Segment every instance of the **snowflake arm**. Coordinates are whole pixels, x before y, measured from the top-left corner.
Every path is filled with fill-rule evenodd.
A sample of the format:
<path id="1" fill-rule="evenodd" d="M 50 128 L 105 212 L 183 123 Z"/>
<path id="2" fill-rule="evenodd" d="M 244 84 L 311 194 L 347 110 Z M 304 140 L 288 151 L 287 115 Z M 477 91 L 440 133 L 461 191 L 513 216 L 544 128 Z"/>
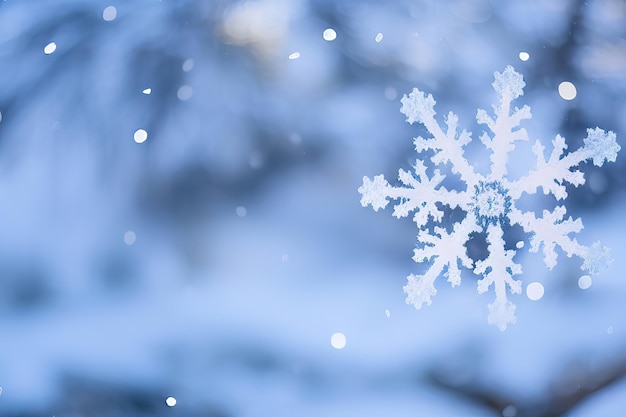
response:
<path id="1" fill-rule="evenodd" d="M 401 200 L 394 207 L 393 215 L 398 218 L 407 216 L 412 211 L 416 211 L 413 220 L 419 227 L 423 227 L 428 221 L 429 215 L 437 222 L 441 221 L 443 213 L 435 204 L 439 201 L 449 201 L 451 206 L 457 206 L 460 202 L 456 192 L 438 188 L 444 177 L 436 170 L 430 179 L 427 174 L 425 165 L 419 159 L 415 164 L 413 173 L 400 169 L 398 179 L 405 187 L 393 187 L 385 180 L 383 175 L 376 176 L 373 181 L 367 177 L 363 177 L 363 185 L 357 190 L 362 194 L 361 202 L 362 206 L 372 205 L 375 211 L 381 208 L 385 208 L 388 203 L 388 198 Z"/>
<path id="2" fill-rule="evenodd" d="M 470 234 L 480 230 L 474 217 L 470 213 L 462 222 L 455 225 L 451 234 L 441 227 L 435 227 L 433 235 L 426 230 L 419 231 L 418 240 L 425 246 L 414 250 L 413 260 L 418 263 L 432 260 L 432 264 L 424 275 L 409 275 L 408 282 L 403 289 L 407 295 L 406 304 L 412 304 L 419 310 L 423 304 L 431 305 L 431 297 L 437 293 L 433 282 L 446 270 L 444 274 L 453 287 L 458 286 L 461 281 L 461 271 L 459 267 L 459 263 L 467 268 L 472 268 L 472 260 L 467 256 L 465 244 Z"/>
<path id="3" fill-rule="evenodd" d="M 617 144 L 615 133 L 611 131 L 607 132 L 598 128 L 587 130 L 587 136 L 584 140 L 584 146 L 567 155 L 563 156 L 567 146 L 563 137 L 559 135 L 552 141 L 553 149 L 549 159 L 545 160 L 544 152 L 545 148 L 538 140 L 532 149 L 537 158 L 537 167 L 527 176 L 517 181 L 511 189 L 512 197 L 517 198 L 524 192 L 531 194 L 535 193 L 538 187 L 542 187 L 544 194 L 553 194 L 557 200 L 565 199 L 567 195 L 564 182 L 568 182 L 576 187 L 585 183 L 584 175 L 580 171 L 571 169 L 590 158 L 596 166 L 602 166 L 605 161 L 615 162 L 618 151 L 622 148 Z"/>
<path id="4" fill-rule="evenodd" d="M 600 242 L 596 242 L 589 248 L 585 248 L 584 254 L 582 255 L 584 262 L 581 269 L 593 274 L 597 274 L 602 270 L 608 267 L 613 261 L 610 248 L 601 245 Z"/>
<path id="5" fill-rule="evenodd" d="M 573 220 L 571 216 L 564 220 L 566 209 L 564 206 L 558 206 L 552 211 L 544 210 L 542 217 L 536 218 L 534 213 L 530 212 L 523 213 L 518 211 L 511 214 L 511 220 L 516 223 L 522 226 L 525 231 L 533 234 L 530 240 L 530 252 L 537 252 L 542 244 L 543 246 L 544 262 L 550 270 L 557 264 L 557 254 L 554 247 L 558 246 L 565 252 L 568 257 L 575 255 L 583 257 L 588 249 L 579 244 L 575 238 L 570 238 L 569 233 L 578 233 L 583 229 L 583 225 L 580 219 Z"/>
<path id="6" fill-rule="evenodd" d="M 594 129 L 587 129 L 587 137 L 583 139 L 584 147 L 579 150 L 581 156 L 579 156 L 582 160 L 591 159 L 595 166 L 601 167 L 605 161 L 615 162 L 618 153 L 621 149 L 621 146 L 617 142 L 616 134 L 611 131 L 607 132 L 597 127 Z"/>
<path id="7" fill-rule="evenodd" d="M 486 259 L 477 262 L 473 272 L 484 275 L 484 278 L 478 281 L 478 293 L 485 293 L 492 284 L 496 294 L 496 300 L 488 306 L 490 313 L 488 317 L 488 323 L 496 325 L 501 331 L 505 330 L 508 324 L 514 324 L 516 320 L 515 314 L 516 306 L 506 298 L 506 286 L 510 288 L 511 293 L 517 294 L 521 293 L 521 281 L 512 279 L 512 275 L 522 274 L 522 266 L 513 262 L 514 250 L 505 250 L 505 245 L 502 228 L 491 224 L 487 229 L 487 237 L 489 254 Z"/>
<path id="8" fill-rule="evenodd" d="M 402 106 L 400 111 L 407 116 L 407 121 L 411 124 L 417 122 L 422 124 L 432 134 L 432 138 L 426 139 L 418 136 L 414 141 L 416 152 L 422 152 L 428 150 L 434 151 L 431 161 L 435 164 L 440 164 L 451 162 L 453 172 L 460 174 L 462 179 L 469 183 L 474 183 L 476 176 L 472 167 L 463 156 L 463 148 L 471 139 L 471 134 L 464 130 L 460 133 L 457 132 L 458 117 L 450 111 L 446 120 L 447 130 L 445 134 L 434 117 L 436 113 L 434 109 L 435 101 L 430 94 L 426 94 L 415 88 L 408 96 L 404 95 L 401 100 Z"/>
<path id="9" fill-rule="evenodd" d="M 484 145 L 492 150 L 491 158 L 491 178 L 500 179 L 505 176 L 509 153 L 514 150 L 514 142 L 521 140 L 524 141 L 528 140 L 526 129 L 518 128 L 522 120 L 531 118 L 531 112 L 529 106 L 524 106 L 520 109 L 515 107 L 511 114 L 511 102 L 523 94 L 523 88 L 525 84 L 521 75 L 514 71 L 511 66 L 507 66 L 502 73 L 494 72 L 495 81 L 492 85 L 500 98 L 500 105 L 494 108 L 495 119 L 490 117 L 485 110 L 479 109 L 476 117 L 478 123 L 486 125 L 493 134 L 493 138 L 485 133 L 480 138 Z"/>

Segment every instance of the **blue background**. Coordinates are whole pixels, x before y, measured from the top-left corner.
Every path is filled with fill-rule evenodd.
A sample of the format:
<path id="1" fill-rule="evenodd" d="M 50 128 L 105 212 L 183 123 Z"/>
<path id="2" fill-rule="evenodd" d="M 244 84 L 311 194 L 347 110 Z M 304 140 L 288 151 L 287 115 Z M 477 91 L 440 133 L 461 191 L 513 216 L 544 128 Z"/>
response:
<path id="1" fill-rule="evenodd" d="M 625 230 L 626 172 L 623 155 L 600 168 L 585 164 L 586 185 L 568 189 L 567 211 L 586 225 L 576 239 L 587 246 L 597 240 L 612 248 L 615 262 L 584 291 L 577 286 L 581 260 L 561 256 L 552 272 L 525 246 L 514 259 L 524 265 L 524 294 L 509 297 L 517 306 L 518 323 L 502 333 L 485 321 L 493 294 L 476 294 L 476 277 L 465 273 L 461 287 L 452 289 L 442 276 L 432 305 L 418 311 L 403 302 L 406 276 L 421 270 L 411 259 L 417 230 L 411 221 L 361 207 L 357 190 L 364 177 L 382 173 L 391 180 L 416 161 L 411 138 L 427 133 L 419 126 L 408 126 L 399 110 L 401 97 L 415 86 L 434 95 L 440 120 L 451 109 L 476 140 L 482 130 L 475 122 L 476 109 L 496 105 L 492 74 L 512 64 L 528 84 L 517 105 L 530 104 L 534 117 L 522 125 L 551 150 L 550 140 L 559 132 L 573 151 L 581 145 L 587 127 L 614 130 L 623 149 L 626 135 L 626 6 L 622 1 L 345 1 L 312 0 L 200 1 L 4 1 L 0 8 L 0 416 L 184 416 L 586 416 L 619 415 L 626 399 Z M 546 295 L 537 302 L 525 297 L 527 283 L 542 282 Z M 556 88 L 565 80 L 578 88 L 575 100 L 562 100 Z M 345 349 L 334 349 L 329 341 L 335 331 L 347 336 Z M 477 139 L 466 152 L 469 159 L 487 155 Z M 553 209 L 555 199 L 539 195 L 532 205 Z M 137 129 L 149 132 L 144 144 L 132 140 Z M 327 27 L 337 31 L 333 41 L 322 38 Z M 50 41 L 57 45 L 53 54 L 43 53 Z M 170 395 L 178 401 L 172 408 L 164 402 Z M 527 62 L 518 58 L 521 51 L 531 54 Z M 137 240 L 125 242 L 130 230 Z"/>

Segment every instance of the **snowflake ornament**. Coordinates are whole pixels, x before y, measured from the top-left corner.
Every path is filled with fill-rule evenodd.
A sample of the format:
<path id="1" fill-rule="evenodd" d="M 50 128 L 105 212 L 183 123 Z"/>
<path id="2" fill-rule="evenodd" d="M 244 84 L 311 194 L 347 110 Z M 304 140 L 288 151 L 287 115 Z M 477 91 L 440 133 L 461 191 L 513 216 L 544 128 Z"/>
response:
<path id="1" fill-rule="evenodd" d="M 401 100 L 401 110 L 410 124 L 421 123 L 432 136 L 428 138 L 417 137 L 413 140 L 417 153 L 429 152 L 430 158 L 417 159 L 412 172 L 400 169 L 398 178 L 402 185 L 392 187 L 381 174 L 371 180 L 365 176 L 359 190 L 362 206 L 371 205 L 375 211 L 386 207 L 390 199 L 399 201 L 394 207 L 393 215 L 399 219 L 413 212 L 413 220 L 419 229 L 413 261 L 429 263 L 424 275 L 409 275 L 404 290 L 407 295 L 406 301 L 419 309 L 425 304 L 431 304 L 431 298 L 437 292 L 433 282 L 443 273 L 453 287 L 460 284 L 462 266 L 483 277 L 478 282 L 478 292 L 483 293 L 493 286 L 496 298 L 489 306 L 488 322 L 502 330 L 516 321 L 515 306 L 507 297 L 507 287 L 513 295 L 521 293 L 522 283 L 513 277 L 522 273 L 522 266 L 512 259 L 524 243 L 519 241 L 515 250 L 505 249 L 504 232 L 513 225 L 519 225 L 530 237 L 530 252 L 542 251 L 545 264 L 551 270 L 557 263 L 557 246 L 569 257 L 575 255 L 583 259 L 581 269 L 595 274 L 610 263 L 610 250 L 596 242 L 590 247 L 581 245 L 570 234 L 583 230 L 582 220 L 566 217 L 566 209 L 562 204 L 537 216 L 533 211 L 526 212 L 516 206 L 522 194 L 535 195 L 538 189 L 560 201 L 567 197 L 565 183 L 577 186 L 586 182 L 583 173 L 575 169 L 582 161 L 590 160 L 598 167 L 606 161 L 614 162 L 620 149 L 615 133 L 597 128 L 588 130 L 582 147 L 568 154 L 564 138 L 559 135 L 552 141 L 553 149 L 547 159 L 540 141 L 534 143 L 533 152 L 536 157 L 536 166 L 520 179 L 510 179 L 507 170 L 509 155 L 515 148 L 517 141 L 528 141 L 527 131 L 519 126 L 521 121 L 532 117 L 529 106 L 511 108 L 511 102 L 523 94 L 524 82 L 522 76 L 509 66 L 501 73 L 495 72 L 493 87 L 499 96 L 499 105 L 494 107 L 494 117 L 479 108 L 476 118 L 479 124 L 486 125 L 490 133 L 484 132 L 479 139 L 490 152 L 490 173 L 481 175 L 464 156 L 464 147 L 472 140 L 470 132 L 457 130 L 458 117 L 450 111 L 443 127 L 435 119 L 435 99 L 416 88 Z M 488 256 L 475 262 L 467 255 L 466 244 L 478 233 L 486 234 Z M 430 159 L 433 167 L 449 166 L 452 172 L 460 177 L 464 190 L 447 189 L 442 183 L 446 176 L 437 168 L 427 172 L 426 159 Z M 444 206 L 464 212 L 464 218 L 449 228 L 443 227 Z"/>

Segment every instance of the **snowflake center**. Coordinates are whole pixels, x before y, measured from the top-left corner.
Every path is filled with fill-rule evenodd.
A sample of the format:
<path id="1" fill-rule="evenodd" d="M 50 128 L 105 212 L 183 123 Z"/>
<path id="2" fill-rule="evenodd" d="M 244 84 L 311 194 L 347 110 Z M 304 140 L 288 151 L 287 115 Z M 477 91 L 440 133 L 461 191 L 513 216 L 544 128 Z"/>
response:
<path id="1" fill-rule="evenodd" d="M 503 186 L 501 182 L 497 181 L 488 182 L 480 181 L 475 187 L 475 193 L 472 200 L 473 206 L 473 210 L 479 224 L 485 227 L 489 224 L 502 224 L 506 219 L 510 211 L 511 205 L 511 198 L 508 194 L 508 190 Z"/>

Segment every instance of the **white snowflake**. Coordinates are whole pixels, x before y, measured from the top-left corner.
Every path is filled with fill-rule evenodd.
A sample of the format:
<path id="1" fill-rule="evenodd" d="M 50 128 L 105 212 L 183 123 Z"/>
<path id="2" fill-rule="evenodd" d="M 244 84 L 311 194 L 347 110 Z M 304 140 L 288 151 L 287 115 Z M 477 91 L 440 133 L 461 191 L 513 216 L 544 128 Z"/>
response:
<path id="1" fill-rule="evenodd" d="M 540 187 L 544 194 L 552 194 L 558 201 L 567 198 L 565 183 L 577 186 L 585 183 L 584 174 L 574 168 L 589 159 L 599 167 L 606 161 L 614 162 L 620 149 L 615 133 L 597 128 L 588 130 L 583 146 L 575 151 L 565 154 L 567 147 L 564 138 L 559 135 L 552 141 L 553 149 L 546 160 L 543 145 L 537 140 L 532 149 L 537 159 L 535 168 L 519 179 L 508 178 L 507 164 L 516 142 L 528 140 L 527 132 L 518 126 L 522 120 L 532 118 L 529 106 L 511 108 L 511 102 L 522 95 L 525 84 L 521 75 L 508 65 L 502 74 L 496 71 L 493 86 L 501 101 L 494 109 L 494 118 L 480 108 L 476 115 L 478 123 L 486 125 L 490 133 L 484 132 L 479 139 L 490 152 L 490 172 L 486 175 L 478 174 L 464 156 L 464 148 L 471 140 L 471 132 L 457 130 L 458 117 L 450 111 L 443 127 L 435 120 L 435 99 L 416 88 L 401 100 L 401 110 L 410 124 L 421 123 L 433 137 L 427 138 L 417 137 L 414 142 L 417 153 L 428 152 L 433 166 L 442 168 L 448 164 L 454 174 L 460 177 L 464 190 L 449 189 L 441 183 L 447 177 L 435 168 L 428 172 L 423 159 L 417 159 L 412 172 L 399 170 L 400 187 L 391 186 L 381 174 L 371 180 L 365 176 L 360 190 L 362 206 L 372 205 L 375 211 L 386 207 L 390 199 L 399 200 L 392 215 L 401 218 L 414 211 L 413 220 L 419 228 L 418 244 L 413 257 L 415 262 L 429 262 L 424 275 L 410 275 L 404 289 L 408 302 L 418 309 L 424 304 L 429 304 L 436 293 L 434 282 L 443 272 L 453 287 L 461 282 L 461 265 L 482 276 L 478 283 L 478 293 L 485 293 L 493 284 L 496 300 L 489 305 L 488 322 L 503 331 L 509 323 L 515 323 L 515 305 L 507 299 L 506 286 L 514 294 L 521 294 L 521 281 L 512 278 L 522 273 L 522 267 L 513 260 L 517 250 L 505 250 L 504 231 L 512 225 L 519 225 L 530 237 L 530 252 L 543 251 L 545 265 L 551 270 L 557 263 L 557 245 L 569 257 L 575 255 L 583 259 L 582 269 L 595 274 L 610 263 L 610 250 L 596 242 L 590 247 L 584 246 L 568 235 L 584 229 L 580 219 L 565 218 L 566 208 L 560 205 L 538 217 L 532 211 L 526 212 L 515 206 L 523 193 L 535 194 Z M 467 244 L 477 233 L 486 233 L 488 256 L 475 262 L 467 255 Z M 462 210 L 464 218 L 450 228 L 443 227 L 444 206 L 452 210 Z M 524 247 L 521 241 L 515 248 Z"/>

